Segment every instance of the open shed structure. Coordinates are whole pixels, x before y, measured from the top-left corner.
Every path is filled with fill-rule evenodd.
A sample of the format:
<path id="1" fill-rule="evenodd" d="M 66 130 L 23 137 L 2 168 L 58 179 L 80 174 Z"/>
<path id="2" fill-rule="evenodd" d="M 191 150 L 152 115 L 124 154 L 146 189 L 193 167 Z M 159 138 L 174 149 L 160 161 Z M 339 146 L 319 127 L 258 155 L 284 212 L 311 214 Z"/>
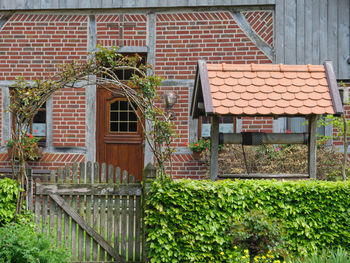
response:
<path id="1" fill-rule="evenodd" d="M 331 61 L 326 61 L 323 65 L 319 65 L 247 64 L 243 65 L 215 64 L 208 64 L 203 60 L 198 61 L 191 110 L 192 119 L 201 116 L 211 116 L 211 145 L 210 176 L 212 180 L 216 180 L 218 173 L 218 145 L 222 143 L 228 143 L 248 145 L 273 144 L 308 144 L 308 176 L 316 179 L 317 120 L 320 115 L 329 114 L 340 115 L 344 112 Z M 295 133 L 291 134 L 250 132 L 225 134 L 219 133 L 219 117 L 226 115 L 240 117 L 248 116 L 275 117 L 305 117 L 308 121 L 308 133 Z"/>

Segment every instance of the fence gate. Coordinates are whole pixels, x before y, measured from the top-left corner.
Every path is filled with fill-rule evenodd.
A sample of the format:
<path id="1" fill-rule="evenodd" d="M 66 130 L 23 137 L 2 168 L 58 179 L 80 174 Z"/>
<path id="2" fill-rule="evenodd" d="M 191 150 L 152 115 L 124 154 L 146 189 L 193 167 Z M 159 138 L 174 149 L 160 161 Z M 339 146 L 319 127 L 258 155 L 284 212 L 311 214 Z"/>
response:
<path id="1" fill-rule="evenodd" d="M 107 166 L 103 163 L 100 168 L 98 163 L 87 162 L 65 167 L 52 172 L 50 176 L 45 177 L 41 180 L 35 182 L 35 207 L 36 222 L 40 227 L 42 232 L 52 234 L 58 246 L 63 246 L 71 249 L 73 255 L 72 262 L 142 262 L 142 242 L 141 228 L 142 223 L 141 212 L 142 208 L 141 201 L 142 187 L 140 182 L 135 182 L 134 176 L 129 174 L 125 171 L 121 172 L 119 167 Z"/>

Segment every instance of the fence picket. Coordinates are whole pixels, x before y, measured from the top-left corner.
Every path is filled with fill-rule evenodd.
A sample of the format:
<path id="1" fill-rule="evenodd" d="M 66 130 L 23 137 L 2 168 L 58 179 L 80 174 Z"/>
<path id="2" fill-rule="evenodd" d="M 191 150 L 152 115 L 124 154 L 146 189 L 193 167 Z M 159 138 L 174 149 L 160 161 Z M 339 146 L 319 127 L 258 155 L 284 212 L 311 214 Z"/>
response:
<path id="1" fill-rule="evenodd" d="M 114 248 L 117 249 L 117 250 L 120 255 L 120 249 L 119 244 L 120 244 L 119 240 L 120 236 L 120 197 L 121 196 L 117 195 L 115 197 L 115 204 L 114 209 L 115 207 L 114 214 Z M 121 171 L 120 167 L 116 167 L 115 172 L 115 181 L 118 186 L 120 185 Z"/>
<path id="2" fill-rule="evenodd" d="M 47 195 L 43 195 L 42 198 L 42 231 L 43 233 L 47 233 L 47 228 L 48 220 L 47 214 L 48 216 L 48 197 Z M 48 176 L 44 176 L 43 178 L 43 182 L 46 183 L 48 182 Z"/>
<path id="3" fill-rule="evenodd" d="M 128 260 L 131 261 L 133 260 L 134 236 L 134 197 L 135 196 L 131 195 L 129 197 L 129 204 L 128 209 L 129 213 L 128 218 L 129 219 L 128 226 Z M 135 179 L 133 175 L 130 175 L 129 178 L 129 184 L 133 184 L 135 183 Z"/>
<path id="4" fill-rule="evenodd" d="M 100 235 L 104 238 L 106 238 L 106 198 L 103 194 L 100 198 Z M 100 179 L 100 183 L 102 184 L 106 183 L 106 175 L 107 177 L 106 170 L 106 164 L 104 163 L 102 163 L 101 168 Z M 100 260 L 104 261 L 106 259 L 105 255 L 106 256 L 105 250 L 101 248 L 102 249 L 100 252 Z"/>
<path id="5" fill-rule="evenodd" d="M 69 215 L 65 212 L 64 213 L 64 239 L 65 247 L 67 248 L 71 247 L 69 245 L 70 231 L 69 227 L 70 223 L 70 219 Z M 65 184 L 69 184 L 70 182 L 70 169 L 69 165 L 66 165 L 64 170 L 63 177 L 63 183 Z M 64 198 L 67 203 L 70 204 L 70 196 L 66 195 L 65 198 Z"/>
<path id="6" fill-rule="evenodd" d="M 127 236 L 127 196 L 122 196 L 122 200 L 121 223 L 121 233 L 122 237 L 121 244 L 121 254 L 123 258 L 126 258 L 126 254 Z M 127 186 L 128 173 L 124 170 L 122 173 L 122 186 Z"/>
<path id="7" fill-rule="evenodd" d="M 71 240 L 72 258 L 75 261 L 77 258 L 77 225 L 75 221 L 73 220 L 72 219 L 71 230 Z M 78 182 L 77 173 L 77 171 L 73 170 L 74 169 L 73 167 L 72 175 L 72 183 L 75 184 Z M 77 196 L 72 196 L 72 208 L 76 210 L 77 208 Z"/>
<path id="8" fill-rule="evenodd" d="M 92 176 L 92 171 L 91 162 L 88 162 L 87 164 L 86 171 L 86 175 L 85 172 L 85 163 L 80 163 L 80 175 L 81 177 L 83 172 L 85 174 L 85 183 L 90 184 L 91 184 L 93 179 Z M 91 197 L 92 196 L 88 195 L 86 197 L 86 221 L 91 227 Z M 91 255 L 91 238 L 87 233 L 86 236 L 86 242 L 85 240 L 86 251 L 85 258 L 86 256 L 86 261 L 90 261 Z"/>
<path id="9" fill-rule="evenodd" d="M 62 236 L 63 232 L 62 231 L 62 208 L 56 205 L 57 209 L 57 244 L 60 248 L 62 245 Z M 63 171 L 61 167 L 59 167 L 57 171 L 57 179 L 58 183 L 62 183 L 63 181 Z"/>
<path id="10" fill-rule="evenodd" d="M 93 211 L 93 226 L 96 232 L 97 231 L 98 233 L 99 227 L 99 198 L 96 196 L 94 196 L 93 199 L 93 206 L 94 204 Z M 98 184 L 99 182 L 99 165 L 98 163 L 94 163 L 94 184 Z M 97 261 L 98 257 L 98 251 L 100 247 L 95 241 L 93 244 L 93 260 L 96 261 Z"/>
<path id="11" fill-rule="evenodd" d="M 49 214 L 50 220 L 50 234 L 54 234 L 55 226 L 56 209 L 56 205 L 54 201 L 50 198 L 49 197 L 50 205 L 50 216 Z M 56 175 L 54 170 L 51 170 L 50 175 L 50 183 L 55 183 L 56 181 Z"/>
<path id="12" fill-rule="evenodd" d="M 107 198 L 107 242 L 111 245 L 113 244 L 112 240 L 113 232 L 113 220 L 112 216 L 113 212 L 113 196 L 109 195 L 105 198 Z M 109 165 L 108 167 L 108 171 L 106 181 L 109 184 L 113 184 L 113 165 Z M 107 261 L 112 261 L 112 257 L 108 254 L 107 257 Z"/>
<path id="13" fill-rule="evenodd" d="M 126 171 L 121 171 L 120 167 L 115 168 L 111 165 L 88 162 L 79 164 L 75 163 L 57 169 L 57 173 L 51 171 L 50 176 L 44 176 L 42 182 L 36 181 L 35 208 L 36 217 L 35 221 L 40 224 L 42 233 L 50 232 L 56 234 L 57 246 L 64 246 L 72 249 L 72 262 L 141 262 L 141 232 L 142 222 L 141 186 L 139 182 L 135 183 L 135 178 Z"/>
<path id="14" fill-rule="evenodd" d="M 78 236 L 78 257 L 80 261 L 84 261 L 84 254 L 85 256 L 84 249 L 84 235 L 85 231 L 79 226 L 78 227 L 78 231 L 79 229 Z M 77 211 L 79 215 L 80 214 L 83 219 L 84 217 L 84 196 L 82 195 L 80 195 L 78 201 L 78 207 Z M 84 174 L 81 174 L 78 180 L 78 184 L 81 184 L 85 182 Z M 72 169 L 74 172 L 75 168 L 74 165 Z M 77 169 L 77 164 L 75 164 L 76 166 Z"/>

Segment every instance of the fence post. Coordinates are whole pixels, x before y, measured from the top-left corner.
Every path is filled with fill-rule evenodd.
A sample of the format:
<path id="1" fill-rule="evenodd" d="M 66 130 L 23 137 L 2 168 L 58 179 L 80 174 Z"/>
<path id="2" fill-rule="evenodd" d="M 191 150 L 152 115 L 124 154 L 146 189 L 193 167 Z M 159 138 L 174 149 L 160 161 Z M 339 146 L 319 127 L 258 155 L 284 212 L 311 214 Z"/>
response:
<path id="1" fill-rule="evenodd" d="M 28 188 L 27 197 L 27 210 L 32 211 L 33 211 L 33 190 L 32 173 L 32 169 L 30 168 L 26 168 L 26 172 L 28 180 L 27 190 Z"/>
<path id="2" fill-rule="evenodd" d="M 152 183 L 156 178 L 156 168 L 150 163 L 148 163 L 143 172 L 142 193 L 142 215 L 141 213 L 142 219 L 142 262 L 145 262 L 144 263 L 148 261 L 146 253 L 146 234 L 147 236 L 144 218 L 145 216 L 145 205 L 148 193 Z"/>

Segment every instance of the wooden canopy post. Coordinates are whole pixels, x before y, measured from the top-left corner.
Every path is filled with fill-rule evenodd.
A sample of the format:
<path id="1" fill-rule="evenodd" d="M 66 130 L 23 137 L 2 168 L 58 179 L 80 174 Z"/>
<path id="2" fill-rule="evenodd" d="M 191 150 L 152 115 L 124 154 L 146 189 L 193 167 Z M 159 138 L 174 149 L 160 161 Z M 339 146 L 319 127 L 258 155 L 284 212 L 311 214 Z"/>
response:
<path id="1" fill-rule="evenodd" d="M 210 178 L 213 182 L 217 179 L 218 175 L 218 156 L 219 136 L 219 117 L 217 116 L 212 116 L 211 119 L 211 135 L 210 160 Z"/>
<path id="2" fill-rule="evenodd" d="M 308 126 L 309 131 L 308 146 L 308 169 L 309 177 L 312 179 L 316 179 L 316 174 L 317 170 L 316 163 L 317 141 L 317 122 L 318 116 L 316 115 L 312 115 L 309 119 L 309 128 Z"/>

